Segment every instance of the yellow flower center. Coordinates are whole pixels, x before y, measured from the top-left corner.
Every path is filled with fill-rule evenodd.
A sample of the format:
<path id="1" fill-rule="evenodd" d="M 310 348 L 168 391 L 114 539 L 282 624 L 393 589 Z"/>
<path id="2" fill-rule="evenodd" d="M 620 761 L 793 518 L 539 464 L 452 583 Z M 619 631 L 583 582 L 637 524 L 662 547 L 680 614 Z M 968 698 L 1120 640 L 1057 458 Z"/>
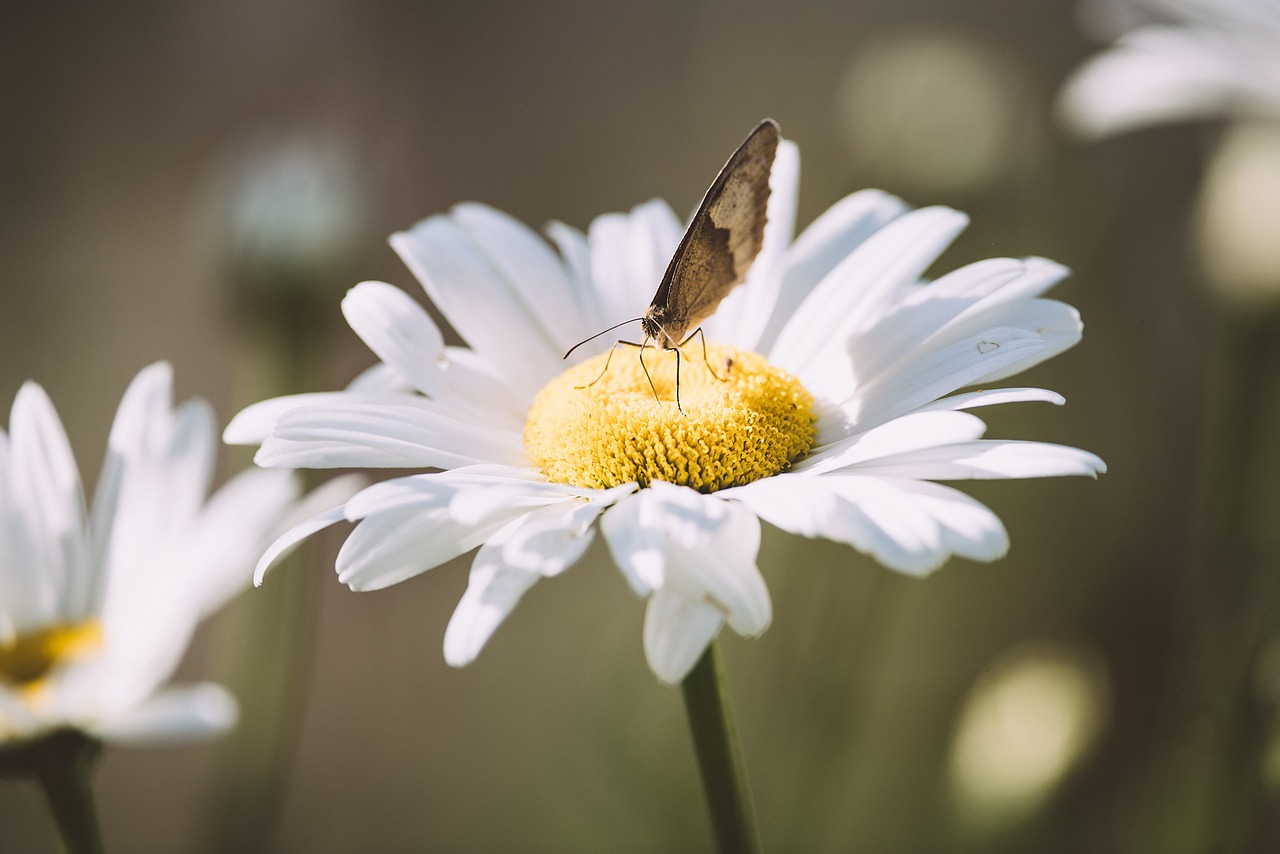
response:
<path id="1" fill-rule="evenodd" d="M 77 624 L 56 624 L 19 636 L 7 643 L 0 643 L 0 681 L 21 687 L 33 688 L 58 664 L 100 645 L 102 633 L 100 623 L 95 620 Z"/>
<path id="2" fill-rule="evenodd" d="M 813 399 L 798 380 L 754 353 L 708 342 L 704 361 L 701 345 L 690 345 L 680 361 L 679 388 L 680 411 L 676 403 L 676 353 L 647 348 L 643 352 L 648 379 L 634 348 L 619 347 L 605 371 L 608 352 L 574 366 L 551 381 L 539 393 L 528 414 L 524 434 L 526 453 L 551 481 L 592 488 L 607 488 L 636 480 L 642 487 L 657 479 L 707 493 L 781 473 L 810 449 L 814 433 Z"/>

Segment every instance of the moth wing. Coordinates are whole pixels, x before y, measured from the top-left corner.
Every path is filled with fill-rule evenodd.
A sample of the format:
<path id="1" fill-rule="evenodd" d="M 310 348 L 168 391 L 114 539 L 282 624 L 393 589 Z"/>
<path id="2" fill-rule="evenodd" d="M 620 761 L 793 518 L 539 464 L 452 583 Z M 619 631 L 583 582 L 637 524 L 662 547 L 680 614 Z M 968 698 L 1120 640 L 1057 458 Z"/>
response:
<path id="1" fill-rule="evenodd" d="M 663 307 L 668 330 L 677 340 L 712 314 L 732 289 L 745 281 L 748 270 L 760 251 L 766 222 L 770 175 L 780 137 L 779 127 L 772 119 L 764 119 L 748 136 L 720 171 L 705 195 L 669 265 L 651 305 Z"/>

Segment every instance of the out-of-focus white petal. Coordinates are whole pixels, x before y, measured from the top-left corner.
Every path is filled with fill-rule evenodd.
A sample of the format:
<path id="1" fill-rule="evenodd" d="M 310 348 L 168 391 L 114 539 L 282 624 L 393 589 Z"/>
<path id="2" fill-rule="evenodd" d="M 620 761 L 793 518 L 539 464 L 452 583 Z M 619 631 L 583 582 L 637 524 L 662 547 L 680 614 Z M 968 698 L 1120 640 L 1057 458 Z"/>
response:
<path id="1" fill-rule="evenodd" d="M 89 726 L 89 731 L 107 741 L 125 744 L 150 744 L 183 742 L 216 736 L 234 727 L 238 719 L 238 707 L 235 699 L 224 687 L 211 683 L 200 683 L 196 685 L 171 687 L 158 692 L 143 702 L 108 719 Z"/>
<path id="2" fill-rule="evenodd" d="M 1280 94 L 1276 94 L 1280 76 L 1280 61 L 1275 55 L 1276 35 L 1259 39 L 1254 32 L 1242 29 L 1238 32 L 1205 27 L 1148 26 L 1134 31 L 1117 41 L 1116 46 L 1085 63 L 1067 80 L 1058 107 L 1069 126 L 1082 135 L 1098 138 L 1148 125 L 1233 114 L 1262 115 L 1280 113 Z"/>
<path id="3" fill-rule="evenodd" d="M 108 444 L 96 488 L 90 516 L 90 540 L 93 551 L 91 561 L 96 566 L 105 565 L 111 548 L 113 526 L 129 463 L 145 452 L 145 439 L 150 431 L 169 421 L 172 401 L 172 368 L 167 362 L 157 362 L 141 370 L 130 383 L 121 399 L 108 438 Z M 86 602 L 96 602 L 100 597 L 99 579 L 86 590 Z"/>
<path id="4" fill-rule="evenodd" d="M 31 565 L 31 552 L 23 519 L 12 495 L 12 481 L 8 435 L 0 428 L 0 644 L 8 645 L 15 639 L 16 631 L 11 611 L 21 612 L 29 595 L 24 591 L 29 582 L 25 576 Z M 0 708 L 0 725 L 7 718 Z"/>
<path id="5" fill-rule="evenodd" d="M 54 620 L 60 615 L 70 583 L 82 579 L 89 549 L 85 539 L 85 508 L 79 475 L 65 431 L 44 389 L 30 381 L 21 387 L 13 404 L 10 420 L 10 475 L 13 480 L 13 494 L 21 498 L 14 506 L 23 519 L 31 564 L 17 569 L 26 579 L 19 587 L 25 592 L 23 604 L 8 611 L 18 633 Z"/>
<path id="6" fill-rule="evenodd" d="M 185 547 L 191 557 L 183 572 L 187 577 L 183 590 L 203 616 L 221 607 L 234 595 L 249 586 L 250 576 L 246 570 L 259 557 L 263 543 L 269 541 L 286 511 L 299 493 L 298 479 L 290 472 L 273 470 L 249 469 L 235 476 L 213 494 L 192 523 Z M 341 503 L 339 498 L 326 506 Z"/>

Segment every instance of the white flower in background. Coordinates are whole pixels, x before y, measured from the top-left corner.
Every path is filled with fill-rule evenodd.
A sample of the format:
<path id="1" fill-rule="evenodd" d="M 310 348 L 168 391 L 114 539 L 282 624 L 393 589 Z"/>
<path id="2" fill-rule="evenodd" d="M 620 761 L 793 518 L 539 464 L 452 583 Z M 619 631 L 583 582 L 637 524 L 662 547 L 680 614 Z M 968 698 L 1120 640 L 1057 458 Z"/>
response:
<path id="1" fill-rule="evenodd" d="M 1280 5 L 1272 0 L 1097 0 L 1084 8 L 1092 30 L 1123 33 L 1108 50 L 1086 62 L 1067 82 L 1059 104 L 1069 124 L 1083 135 L 1104 136 L 1144 126 L 1195 118 L 1280 116 Z"/>
<path id="2" fill-rule="evenodd" d="M 171 368 L 162 362 L 140 371 L 120 402 L 91 508 L 86 509 L 80 478 L 64 429 L 45 391 L 35 383 L 24 384 L 13 403 L 7 435 L 0 429 L 0 744 L 34 738 L 60 728 L 74 728 L 108 741 L 135 741 L 197 737 L 222 730 L 235 723 L 236 702 L 223 688 L 210 684 L 161 688 L 178 664 L 197 622 L 247 586 L 250 567 L 265 545 L 288 526 L 285 515 L 302 509 L 294 506 L 297 488 L 291 472 L 252 470 L 237 476 L 206 501 L 217 438 L 212 412 L 202 400 L 172 407 Z"/>
<path id="3" fill-rule="evenodd" d="M 338 578 L 356 591 L 388 587 L 478 547 L 469 585 L 445 633 L 445 660 L 467 665 L 536 580 L 562 572 L 583 555 L 599 526 L 617 565 L 638 595 L 649 597 L 643 640 L 650 667 L 665 682 L 680 682 L 725 622 L 740 635 L 759 635 L 771 621 L 771 600 L 756 563 L 762 519 L 793 533 L 844 542 L 905 573 L 924 575 L 954 554 L 987 562 L 1006 553 L 1007 533 L 991 510 L 938 480 L 1097 474 L 1105 465 L 1093 454 L 1058 445 L 980 439 L 985 425 L 965 409 L 1016 401 L 1063 402 L 1053 391 L 990 386 L 1077 343 L 1082 327 L 1074 308 L 1039 297 L 1067 271 L 1044 259 L 982 261 L 925 284 L 920 276 L 968 223 L 964 215 L 944 207 L 911 211 L 898 199 L 870 190 L 845 198 L 792 241 L 799 159 L 794 143 L 782 142 L 774 165 L 764 246 L 747 279 L 706 323 L 707 359 L 696 341 L 687 346 L 679 381 L 683 415 L 673 402 L 673 354 L 645 351 L 659 403 L 632 348 L 619 348 L 602 375 L 606 353 L 561 361 L 572 344 L 646 307 L 683 232 L 669 206 L 657 201 L 595 219 L 586 235 L 557 222 L 546 231 L 558 252 L 522 224 L 488 207 L 468 203 L 393 236 L 390 242 L 470 348 L 444 346 L 440 332 L 415 300 L 388 283 L 364 282 L 342 304 L 348 322 L 382 361 L 343 392 L 274 398 L 244 410 L 225 431 L 227 442 L 262 444 L 256 459 L 262 466 L 439 468 L 370 486 L 342 507 L 296 528 L 262 558 L 259 572 L 294 541 L 341 518 L 358 522 L 337 558 Z"/>

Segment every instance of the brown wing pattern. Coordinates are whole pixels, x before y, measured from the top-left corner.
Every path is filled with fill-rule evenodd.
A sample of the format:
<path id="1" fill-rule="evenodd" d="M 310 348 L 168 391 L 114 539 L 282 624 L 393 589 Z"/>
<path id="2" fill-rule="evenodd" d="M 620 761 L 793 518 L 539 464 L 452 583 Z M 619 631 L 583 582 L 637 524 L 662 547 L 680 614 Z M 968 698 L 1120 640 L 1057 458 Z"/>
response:
<path id="1" fill-rule="evenodd" d="M 767 118 L 755 128 L 722 169 L 704 197 L 667 270 L 645 318 L 644 332 L 661 346 L 674 346 L 711 314 L 734 287 L 741 284 L 761 248 L 770 192 L 769 179 L 780 136 L 778 124 Z"/>

